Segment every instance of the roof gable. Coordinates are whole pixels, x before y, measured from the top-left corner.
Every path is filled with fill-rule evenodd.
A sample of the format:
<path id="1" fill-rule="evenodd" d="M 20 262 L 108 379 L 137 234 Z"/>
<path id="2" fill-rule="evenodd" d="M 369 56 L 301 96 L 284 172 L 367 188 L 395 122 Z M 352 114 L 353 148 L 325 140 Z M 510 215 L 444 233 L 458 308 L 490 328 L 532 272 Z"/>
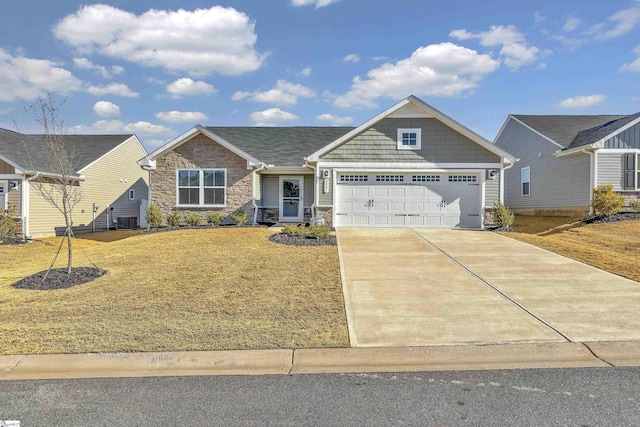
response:
<path id="1" fill-rule="evenodd" d="M 388 109 L 312 154 L 306 159 L 309 161 L 318 161 L 321 157 L 370 128 L 382 120 L 389 117 L 398 118 L 414 118 L 418 117 L 433 118 L 437 120 L 489 151 L 503 158 L 510 163 L 515 161 L 515 157 L 490 142 L 461 124 L 437 110 L 418 98 L 412 95 Z"/>
<path id="2" fill-rule="evenodd" d="M 630 125 L 635 121 L 640 118 L 640 112 L 616 120 L 610 121 L 600 126 L 598 126 L 579 132 L 568 148 L 569 149 L 597 143 L 602 140 L 609 139 L 628 125 Z"/>
<path id="3" fill-rule="evenodd" d="M 36 171 L 46 173 L 52 173 L 49 163 L 50 161 L 49 149 L 44 135 L 24 134 L 0 128 L 0 156 L 21 171 Z M 78 172 L 127 140 L 136 136 L 131 134 L 127 135 L 116 134 L 118 135 L 64 135 L 65 140 L 68 141 L 74 153 Z"/>

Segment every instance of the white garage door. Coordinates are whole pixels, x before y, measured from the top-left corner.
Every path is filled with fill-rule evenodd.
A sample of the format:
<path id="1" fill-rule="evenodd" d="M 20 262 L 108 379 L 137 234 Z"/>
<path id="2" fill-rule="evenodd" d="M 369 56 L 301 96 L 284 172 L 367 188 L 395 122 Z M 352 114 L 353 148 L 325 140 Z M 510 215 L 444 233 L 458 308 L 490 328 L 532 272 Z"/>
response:
<path id="1" fill-rule="evenodd" d="M 481 228 L 480 203 L 480 191 L 479 176 L 474 174 L 346 174 L 338 173 L 335 202 L 336 216 L 336 227 L 412 227 Z"/>

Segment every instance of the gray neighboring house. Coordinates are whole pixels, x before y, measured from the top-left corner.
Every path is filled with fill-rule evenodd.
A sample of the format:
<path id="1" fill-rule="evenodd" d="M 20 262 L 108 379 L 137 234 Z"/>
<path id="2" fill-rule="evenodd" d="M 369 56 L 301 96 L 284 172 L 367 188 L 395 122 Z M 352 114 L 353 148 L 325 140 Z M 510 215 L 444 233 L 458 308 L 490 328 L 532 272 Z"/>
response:
<path id="1" fill-rule="evenodd" d="M 590 206 L 594 187 L 603 184 L 612 184 L 615 190 L 625 197 L 627 203 L 640 197 L 640 113 L 629 115 L 509 115 L 494 142 L 499 147 L 515 155 L 519 159 L 514 166 L 505 171 L 505 204 L 517 213 L 526 214 L 585 214 L 591 211 Z"/>
<path id="2" fill-rule="evenodd" d="M 135 135 L 64 135 L 65 139 L 73 151 L 76 165 L 75 184 L 81 187 L 83 196 L 73 213 L 73 228 L 76 233 L 98 231 L 114 228 L 125 219 L 128 224 L 136 223 L 141 226 L 145 216 L 141 214 L 148 192 L 148 173 L 140 169 L 136 161 L 148 153 Z M 46 185 L 47 180 L 57 172 L 52 169 L 48 145 L 43 135 L 31 135 L 0 129 L 0 209 L 6 209 L 10 205 L 15 208 L 15 215 L 21 227 L 21 233 L 28 237 L 37 237 L 63 234 L 65 227 L 64 216 L 43 198 L 35 183 Z"/>
<path id="3" fill-rule="evenodd" d="M 514 157 L 414 96 L 410 96 L 358 127 L 195 127 L 138 161 L 142 168 L 151 172 L 149 201 L 160 207 L 165 216 L 174 210 L 184 213 L 196 212 L 203 217 L 210 211 L 228 215 L 239 208 L 246 211 L 250 222 L 307 222 L 312 218 L 321 218 L 335 227 L 414 227 L 480 228 L 484 227 L 485 211 L 501 198 L 503 186 L 502 169 L 514 163 Z"/>

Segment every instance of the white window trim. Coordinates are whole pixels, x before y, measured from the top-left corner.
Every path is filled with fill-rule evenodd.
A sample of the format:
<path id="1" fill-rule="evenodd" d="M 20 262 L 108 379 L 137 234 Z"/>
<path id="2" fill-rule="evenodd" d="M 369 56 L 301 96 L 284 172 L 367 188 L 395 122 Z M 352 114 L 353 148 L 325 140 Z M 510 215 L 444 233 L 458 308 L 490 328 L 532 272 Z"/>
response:
<path id="1" fill-rule="evenodd" d="M 636 191 L 640 191 L 640 153 L 636 152 L 635 165 L 635 176 L 634 174 L 635 182 L 635 187 Z"/>
<path id="2" fill-rule="evenodd" d="M 397 150 L 421 150 L 421 128 L 398 128 L 397 133 Z M 402 144 L 402 133 L 416 133 L 416 146 L 407 146 Z"/>
<path id="3" fill-rule="evenodd" d="M 130 189 L 128 192 L 128 196 L 129 200 L 135 200 L 135 189 Z"/>
<path id="4" fill-rule="evenodd" d="M 176 207 L 227 207 L 227 193 L 228 189 L 227 182 L 227 168 L 204 168 L 184 168 L 176 169 L 176 174 L 175 178 L 176 186 Z M 201 183 L 199 186 L 199 199 L 203 203 L 195 204 L 179 204 L 179 171 L 196 170 L 199 172 L 199 182 Z M 204 170 L 219 171 L 224 171 L 224 204 L 204 204 L 204 181 L 203 172 Z M 213 187 L 206 187 L 209 188 L 222 188 L 219 186 L 215 186 Z"/>
<path id="5" fill-rule="evenodd" d="M 0 205 L 0 210 L 6 210 L 8 207 L 8 201 L 9 185 L 8 181 L 0 181 L 0 186 L 3 190 L 2 193 L 3 199 L 3 203 L 4 204 Z"/>
<path id="6" fill-rule="evenodd" d="M 521 169 L 521 182 L 520 184 L 521 196 L 526 197 L 530 196 L 531 194 L 531 174 L 530 167 L 525 167 Z M 529 180 L 524 182 L 523 177 L 523 172 L 526 170 L 530 171 L 529 172 Z M 528 194 L 524 194 L 524 186 L 523 184 L 527 181 L 529 185 L 528 190 Z"/>

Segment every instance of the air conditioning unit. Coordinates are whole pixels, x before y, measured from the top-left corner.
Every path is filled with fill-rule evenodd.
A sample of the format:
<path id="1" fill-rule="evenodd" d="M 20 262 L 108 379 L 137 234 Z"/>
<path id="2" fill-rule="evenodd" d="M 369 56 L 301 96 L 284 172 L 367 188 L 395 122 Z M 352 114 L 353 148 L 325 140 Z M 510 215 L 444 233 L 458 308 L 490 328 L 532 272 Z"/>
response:
<path id="1" fill-rule="evenodd" d="M 136 217 L 117 217 L 116 225 L 116 229 L 119 230 L 136 230 L 138 227 L 138 218 Z"/>

